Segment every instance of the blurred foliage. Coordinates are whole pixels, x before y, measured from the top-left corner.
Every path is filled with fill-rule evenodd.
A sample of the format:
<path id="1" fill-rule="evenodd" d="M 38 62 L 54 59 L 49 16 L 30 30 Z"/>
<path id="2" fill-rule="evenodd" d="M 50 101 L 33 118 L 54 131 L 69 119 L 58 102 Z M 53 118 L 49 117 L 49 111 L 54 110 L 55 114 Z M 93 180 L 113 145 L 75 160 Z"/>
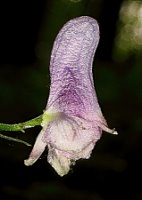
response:
<path id="1" fill-rule="evenodd" d="M 118 32 L 116 38 L 114 54 L 114 58 L 118 60 L 116 61 L 126 60 L 129 56 L 137 54 L 142 52 L 142 8 L 142 1 L 130 0 L 132 1 L 128 0 L 122 4 L 119 15 L 118 26 Z"/>

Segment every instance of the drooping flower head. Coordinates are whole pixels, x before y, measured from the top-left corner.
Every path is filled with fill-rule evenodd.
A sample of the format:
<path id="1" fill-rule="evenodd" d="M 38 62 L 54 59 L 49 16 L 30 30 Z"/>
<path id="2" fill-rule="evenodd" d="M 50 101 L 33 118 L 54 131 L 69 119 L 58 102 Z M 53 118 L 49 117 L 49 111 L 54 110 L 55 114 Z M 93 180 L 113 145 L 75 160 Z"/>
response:
<path id="1" fill-rule="evenodd" d="M 69 21 L 63 27 L 60 31 L 55 40 L 51 56 L 50 67 L 51 84 L 49 98 L 47 104 L 45 113 L 43 115 L 42 129 L 36 140 L 36 142 L 28 159 L 24 161 L 26 165 L 32 165 L 40 156 L 47 145 L 48 149 L 48 161 L 60 176 L 67 174 L 70 168 L 71 164 L 74 164 L 76 160 L 83 158 L 88 159 L 96 143 L 100 138 L 102 134 L 102 130 L 111 133 L 117 134 L 117 132 L 108 128 L 98 103 L 93 81 L 92 70 L 92 65 L 94 56 L 99 40 L 99 26 L 95 19 L 87 16 L 82 16 Z"/>

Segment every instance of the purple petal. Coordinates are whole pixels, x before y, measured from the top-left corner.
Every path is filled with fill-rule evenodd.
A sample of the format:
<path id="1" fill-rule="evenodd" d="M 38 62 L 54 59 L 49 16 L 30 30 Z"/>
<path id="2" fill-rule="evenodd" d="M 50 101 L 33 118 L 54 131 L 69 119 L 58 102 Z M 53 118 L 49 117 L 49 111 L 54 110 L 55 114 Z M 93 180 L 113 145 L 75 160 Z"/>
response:
<path id="1" fill-rule="evenodd" d="M 78 115 L 90 120 L 98 115 L 102 116 L 98 103 L 93 83 L 92 71 L 92 67 L 93 59 L 99 40 L 99 28 L 97 23 L 95 19 L 85 16 L 71 20 L 67 24 L 66 23 L 59 33 L 54 43 L 52 52 L 50 65 L 51 79 L 50 95 L 48 100 L 47 109 L 52 109 L 52 108 L 70 115 Z"/>
<path id="2" fill-rule="evenodd" d="M 114 130 L 109 129 L 101 111 L 97 98 L 93 82 L 92 67 L 93 59 L 99 40 L 99 28 L 96 20 L 90 17 L 85 16 L 74 19 L 65 24 L 59 33 L 54 43 L 51 57 L 50 68 L 51 79 L 50 94 L 44 115 L 47 114 L 52 116 L 56 116 L 53 121 L 49 121 L 43 120 L 43 128 L 36 141 L 35 145 L 29 158 L 25 164 L 30 165 L 36 161 L 44 150 L 45 146 L 48 145 L 48 161 L 60 176 L 67 174 L 71 165 L 75 163 L 75 161 L 81 158 L 89 158 L 92 151 L 96 143 L 100 138 L 103 130 L 107 132 L 117 134 Z"/>

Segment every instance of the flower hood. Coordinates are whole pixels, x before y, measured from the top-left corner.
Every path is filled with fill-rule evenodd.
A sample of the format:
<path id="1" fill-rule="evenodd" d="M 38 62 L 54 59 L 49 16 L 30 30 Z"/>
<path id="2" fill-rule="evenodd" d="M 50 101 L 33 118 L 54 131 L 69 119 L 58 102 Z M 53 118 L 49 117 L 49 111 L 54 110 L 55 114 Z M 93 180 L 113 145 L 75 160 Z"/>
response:
<path id="1" fill-rule="evenodd" d="M 51 56 L 50 67 L 50 73 L 51 81 L 50 92 L 46 108 L 46 110 L 43 115 L 42 129 L 36 140 L 35 144 L 31 153 L 29 159 L 25 160 L 25 165 L 32 165 L 40 156 L 47 145 L 48 149 L 48 161 L 60 176 L 67 174 L 70 169 L 70 166 L 75 163 L 76 160 L 83 158 L 88 159 L 96 143 L 100 138 L 102 134 L 102 131 L 117 134 L 117 132 L 108 128 L 106 121 L 101 111 L 97 98 L 94 86 L 92 71 L 92 65 L 94 56 L 99 40 L 99 27 L 96 20 L 87 16 L 83 16 L 71 20 L 65 24 L 55 39 Z"/>

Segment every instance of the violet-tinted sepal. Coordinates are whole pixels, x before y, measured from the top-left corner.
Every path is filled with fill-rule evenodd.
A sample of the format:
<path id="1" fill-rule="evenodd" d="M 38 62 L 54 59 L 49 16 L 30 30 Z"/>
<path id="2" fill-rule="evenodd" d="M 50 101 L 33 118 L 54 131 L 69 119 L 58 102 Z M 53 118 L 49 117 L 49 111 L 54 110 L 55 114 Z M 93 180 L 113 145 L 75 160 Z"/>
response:
<path id="1" fill-rule="evenodd" d="M 117 134 L 117 132 L 108 128 L 106 121 L 101 111 L 97 98 L 93 82 L 92 67 L 93 59 L 99 40 L 99 27 L 95 19 L 87 16 L 83 16 L 74 19 L 65 24 L 55 39 L 51 56 L 50 68 L 51 82 L 49 97 L 44 115 L 42 124 L 43 128 L 37 139 L 29 158 L 25 163 L 27 165 L 33 164 L 40 156 L 47 145 L 48 149 L 48 161 L 60 176 L 67 174 L 70 169 L 70 166 L 75 163 L 76 160 L 83 158 L 88 159 L 96 143 L 100 138 L 102 134 L 102 130 L 113 134 Z"/>

